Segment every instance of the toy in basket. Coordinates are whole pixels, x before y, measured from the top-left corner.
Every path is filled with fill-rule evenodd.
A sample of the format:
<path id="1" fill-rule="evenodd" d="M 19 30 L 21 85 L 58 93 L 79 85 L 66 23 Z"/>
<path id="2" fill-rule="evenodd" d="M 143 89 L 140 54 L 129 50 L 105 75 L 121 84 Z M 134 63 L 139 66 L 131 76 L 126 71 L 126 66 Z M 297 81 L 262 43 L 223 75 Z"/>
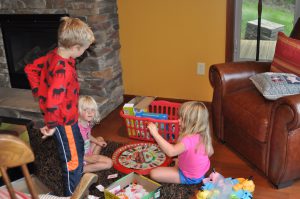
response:
<path id="1" fill-rule="evenodd" d="M 128 115 L 124 114 L 124 110 L 121 110 L 120 115 L 124 118 L 129 137 L 135 139 L 149 141 L 154 141 L 147 128 L 147 124 L 151 122 L 155 123 L 158 127 L 159 132 L 167 141 L 171 143 L 175 143 L 178 137 L 179 131 L 178 110 L 181 104 L 177 103 L 160 100 L 156 101 L 152 101 L 148 108 L 148 112 L 143 111 L 139 113 L 133 113 L 136 115 Z"/>
<path id="2" fill-rule="evenodd" d="M 224 178 L 220 173 L 213 171 L 208 178 L 203 179 L 203 186 L 202 186 L 200 191 L 198 191 L 197 195 L 197 199 L 252 199 L 252 193 L 254 192 L 255 186 L 252 180 L 251 179 L 239 178 Z"/>
<path id="3" fill-rule="evenodd" d="M 170 157 L 166 156 L 164 152 L 160 149 L 158 145 L 153 143 L 139 143 L 135 144 L 131 144 L 123 146 L 117 149 L 113 154 L 112 159 L 114 167 L 117 170 L 124 173 L 136 172 L 142 175 L 146 175 L 150 173 L 151 169 L 160 166 L 167 166 L 171 163 L 172 159 Z"/>

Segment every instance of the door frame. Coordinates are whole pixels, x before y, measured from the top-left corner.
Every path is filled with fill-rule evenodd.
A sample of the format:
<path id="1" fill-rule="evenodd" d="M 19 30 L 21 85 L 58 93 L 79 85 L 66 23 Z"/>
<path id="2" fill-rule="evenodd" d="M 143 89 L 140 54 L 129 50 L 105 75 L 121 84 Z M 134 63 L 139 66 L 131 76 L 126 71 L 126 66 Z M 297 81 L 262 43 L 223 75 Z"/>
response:
<path id="1" fill-rule="evenodd" d="M 235 27 L 234 23 L 235 19 L 235 0 L 227 0 L 226 9 L 226 34 L 225 53 L 225 62 L 231 62 L 233 61 L 234 51 L 234 31 Z"/>

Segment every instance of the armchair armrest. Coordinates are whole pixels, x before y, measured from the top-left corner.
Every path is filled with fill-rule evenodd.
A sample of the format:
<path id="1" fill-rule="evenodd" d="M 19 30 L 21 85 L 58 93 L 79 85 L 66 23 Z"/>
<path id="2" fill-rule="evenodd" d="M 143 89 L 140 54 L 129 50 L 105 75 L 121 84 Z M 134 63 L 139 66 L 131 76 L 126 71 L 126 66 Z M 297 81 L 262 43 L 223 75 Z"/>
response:
<path id="1" fill-rule="evenodd" d="M 211 66 L 209 72 L 209 77 L 211 85 L 216 89 L 222 92 L 221 94 L 223 97 L 226 93 L 230 93 L 244 88 L 252 87 L 253 85 L 249 79 L 252 75 L 269 71 L 271 63 L 268 62 L 243 61 L 245 62 L 232 62 L 220 64 L 216 64 Z"/>
<path id="2" fill-rule="evenodd" d="M 282 186 L 286 186 L 292 183 L 291 179 L 295 179 L 300 177 L 300 166 L 294 163 L 300 161 L 300 156 L 295 152 L 300 150 L 300 94 L 288 96 L 276 100 L 272 110 L 272 114 L 271 123 L 272 124 L 268 143 L 270 143 L 269 155 L 269 166 L 267 169 L 267 174 L 272 182 L 276 185 L 283 184 Z"/>
<path id="3" fill-rule="evenodd" d="M 287 124 L 287 130 L 292 131 L 297 129 L 300 128 L 300 94 L 298 94 L 296 95 L 286 96 L 278 99 L 276 102 L 273 110 L 275 111 L 279 110 L 285 106 L 287 106 L 289 109 L 291 111 L 289 116 L 288 117 L 282 116 L 279 118 L 283 117 L 282 119 L 286 118 L 285 119 Z M 276 116 L 275 114 L 274 116 Z"/>

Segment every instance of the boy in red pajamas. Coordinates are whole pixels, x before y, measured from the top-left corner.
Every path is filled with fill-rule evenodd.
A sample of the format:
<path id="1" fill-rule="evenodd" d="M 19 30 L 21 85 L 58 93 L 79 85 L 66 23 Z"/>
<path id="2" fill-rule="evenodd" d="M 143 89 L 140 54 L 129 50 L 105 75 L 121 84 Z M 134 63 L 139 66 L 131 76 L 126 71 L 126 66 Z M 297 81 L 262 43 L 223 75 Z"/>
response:
<path id="1" fill-rule="evenodd" d="M 57 143 L 60 158 L 63 166 L 64 190 L 65 196 L 71 196 L 82 176 L 83 165 L 84 143 L 78 125 L 78 108 L 79 84 L 75 67 L 75 58 L 81 56 L 86 49 L 93 43 L 95 39 L 93 33 L 87 24 L 76 18 L 62 17 L 58 32 L 58 48 L 51 51 L 46 55 L 35 60 L 30 64 L 25 67 L 25 71 L 28 77 L 32 90 L 34 96 L 38 98 L 40 108 L 44 116 L 45 126 L 40 130 L 44 138 L 54 135 Z"/>

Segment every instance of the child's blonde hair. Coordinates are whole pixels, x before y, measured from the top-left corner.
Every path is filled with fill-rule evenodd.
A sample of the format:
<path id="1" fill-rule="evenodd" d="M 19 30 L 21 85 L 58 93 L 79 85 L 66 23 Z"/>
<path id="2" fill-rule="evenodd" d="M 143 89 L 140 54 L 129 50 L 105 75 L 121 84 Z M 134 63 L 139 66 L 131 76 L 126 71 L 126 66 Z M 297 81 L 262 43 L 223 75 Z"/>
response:
<path id="1" fill-rule="evenodd" d="M 92 44 L 95 40 L 94 35 L 90 27 L 85 23 L 79 19 L 77 18 L 66 17 L 62 17 L 61 20 L 58 30 L 58 46 L 60 47 L 69 48 L 76 45 L 82 46 L 86 46 Z"/>
<path id="2" fill-rule="evenodd" d="M 91 109 L 95 111 L 95 115 L 92 122 L 92 126 L 100 122 L 100 114 L 99 112 L 97 103 L 93 97 L 84 95 L 79 97 L 78 107 L 79 111 L 79 120 L 81 120 L 81 116 L 85 108 L 86 109 Z"/>
<path id="3" fill-rule="evenodd" d="M 207 109 L 205 105 L 201 102 L 194 101 L 190 101 L 182 104 L 179 110 L 179 117 L 181 121 L 180 138 L 181 138 L 186 135 L 191 134 L 200 134 L 202 138 L 202 143 L 203 143 L 205 147 L 206 153 L 210 157 L 214 152 L 212 145 L 212 141 L 210 133 L 209 122 L 209 114 Z"/>

